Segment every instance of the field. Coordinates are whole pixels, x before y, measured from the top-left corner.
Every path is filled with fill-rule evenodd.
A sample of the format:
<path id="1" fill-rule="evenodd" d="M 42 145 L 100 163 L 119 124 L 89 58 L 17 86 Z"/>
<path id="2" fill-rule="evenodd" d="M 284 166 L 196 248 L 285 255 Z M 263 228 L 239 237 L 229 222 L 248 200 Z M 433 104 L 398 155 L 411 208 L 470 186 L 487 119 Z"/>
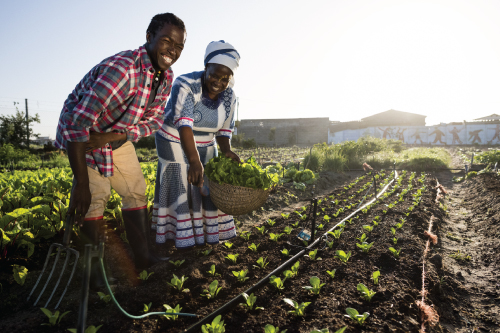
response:
<path id="1" fill-rule="evenodd" d="M 493 173 L 480 174 L 461 183 L 453 183 L 451 172 L 394 171 L 387 169 L 369 173 L 353 172 L 343 174 L 321 171 L 314 195 L 318 198 L 316 221 L 316 238 L 320 240 L 309 248 L 296 235 L 305 228 L 310 229 L 314 216 L 310 201 L 312 185 L 308 185 L 305 191 L 296 188 L 292 182 L 280 185 L 272 194 L 262 210 L 238 218 L 238 237 L 225 244 L 180 251 L 163 247 L 158 250 L 171 257 L 172 262 L 186 260 L 177 267 L 172 263 L 157 264 L 149 270 L 150 278 L 141 282 L 131 264 L 131 252 L 124 239 L 119 212 L 119 197 L 114 196 L 106 213 L 110 230 L 105 252 L 112 274 L 119 280 L 112 290 L 120 305 L 132 315 L 144 314 L 144 306 L 151 303 L 149 312 L 165 311 L 165 304 L 182 312 L 198 314 L 199 318 L 151 316 L 144 319 L 128 319 L 111 303 L 101 299 L 96 292 L 91 292 L 87 325 L 101 326 L 98 332 L 182 332 L 233 299 L 233 303 L 221 315 L 229 332 L 264 332 L 265 325 L 272 325 L 288 332 L 310 332 L 327 328 L 331 333 L 346 327 L 345 332 L 417 332 L 424 326 L 429 332 L 499 332 L 500 296 L 499 274 L 500 254 L 500 177 Z M 49 244 L 60 241 L 71 176 L 69 169 L 26 172 L 20 178 L 14 174 L 4 174 L 0 182 L 2 193 L 0 284 L 0 332 L 65 332 L 77 324 L 81 276 L 77 273 L 58 311 L 70 311 L 56 326 L 40 326 L 49 320 L 40 310 L 44 302 L 34 307 L 26 299 L 40 272 Z M 422 301 L 423 292 L 424 302 L 439 314 L 439 322 L 426 321 L 416 301 Z M 145 163 L 143 168 L 148 184 L 148 195 L 151 201 L 154 187 L 154 163 Z M 238 303 L 246 303 L 241 294 L 250 288 L 261 310 L 249 310 Z M 346 316 L 348 307 L 369 315 L 362 325 Z M 15 282 L 14 264 L 29 269 L 23 285 Z M 437 242 L 424 254 L 429 238 L 424 235 L 432 219 L 431 232 L 437 235 Z M 306 304 L 302 316 L 288 313 L 294 309 L 284 299 Z M 174 275 L 187 278 L 180 291 L 169 284 Z M 215 297 L 208 297 L 210 286 L 216 280 L 221 290 Z M 315 293 L 303 287 L 315 286 L 313 277 L 317 277 L 323 286 Z M 73 238 L 75 247 L 83 256 L 83 247 L 77 233 Z M 439 194 L 438 181 L 448 190 L 448 195 Z M 425 288 L 422 292 L 422 267 L 425 267 Z M 380 274 L 377 285 L 371 275 L 377 270 Z M 278 154 L 265 160 L 279 161 Z M 201 332 L 199 324 L 190 331 Z M 247 273 L 238 280 L 237 275 L 242 271 Z M 370 291 L 375 293 L 369 301 Z M 296 256 L 296 261 L 287 261 Z"/>

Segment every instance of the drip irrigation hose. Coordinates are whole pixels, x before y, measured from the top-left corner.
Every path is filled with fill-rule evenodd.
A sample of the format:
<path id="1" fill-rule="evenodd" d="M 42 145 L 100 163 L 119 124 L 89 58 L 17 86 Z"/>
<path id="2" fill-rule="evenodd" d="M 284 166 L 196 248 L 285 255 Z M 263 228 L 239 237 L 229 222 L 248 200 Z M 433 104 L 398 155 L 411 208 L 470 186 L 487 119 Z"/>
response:
<path id="1" fill-rule="evenodd" d="M 309 245 L 263 278 L 250 288 L 243 292 L 249 295 L 268 282 L 269 278 L 273 275 L 277 275 L 293 264 L 309 250 L 310 250 L 330 231 L 332 231 L 342 223 L 360 211 L 360 209 L 358 209 L 352 213 L 321 236 Z M 239 302 L 243 302 L 244 299 L 241 293 L 225 304 L 220 307 L 216 310 L 182 332 L 189 333 L 199 332 L 202 325 L 212 320 L 217 316 L 235 307 Z M 396 171 L 394 179 L 389 182 L 373 199 L 365 204 L 361 209 L 372 203 L 381 196 L 394 181 L 398 175 Z"/>
<path id="2" fill-rule="evenodd" d="M 195 314 L 184 313 L 168 312 L 152 312 L 137 316 L 132 315 L 128 313 L 120 306 L 113 293 L 109 285 L 105 271 L 103 260 L 104 250 L 104 243 L 102 240 L 99 245 L 99 262 L 102 274 L 103 274 L 105 284 L 108 291 L 114 303 L 123 314 L 129 318 L 134 319 L 142 319 L 154 315 L 173 315 L 193 317 L 199 317 Z"/>

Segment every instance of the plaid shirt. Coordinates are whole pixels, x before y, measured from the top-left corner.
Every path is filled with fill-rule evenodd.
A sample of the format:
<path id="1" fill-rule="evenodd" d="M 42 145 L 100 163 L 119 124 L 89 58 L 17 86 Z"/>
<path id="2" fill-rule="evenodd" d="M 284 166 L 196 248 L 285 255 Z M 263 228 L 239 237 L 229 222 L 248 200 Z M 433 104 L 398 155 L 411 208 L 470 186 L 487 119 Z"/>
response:
<path id="1" fill-rule="evenodd" d="M 96 66 L 81 80 L 67 99 L 61 112 L 58 125 L 55 146 L 66 150 L 66 142 L 89 142 L 89 132 L 103 132 L 126 133 L 128 141 L 136 142 L 142 137 L 149 136 L 158 130 L 163 124 L 163 111 L 172 86 L 173 73 L 170 69 L 165 72 L 163 81 L 159 88 L 154 102 L 147 106 L 155 73 L 145 47 L 142 46 L 135 50 L 121 52 L 104 60 Z M 97 168 L 103 176 L 108 177 L 113 175 L 113 166 L 112 149 L 109 144 L 86 154 L 87 165 L 93 169 Z"/>

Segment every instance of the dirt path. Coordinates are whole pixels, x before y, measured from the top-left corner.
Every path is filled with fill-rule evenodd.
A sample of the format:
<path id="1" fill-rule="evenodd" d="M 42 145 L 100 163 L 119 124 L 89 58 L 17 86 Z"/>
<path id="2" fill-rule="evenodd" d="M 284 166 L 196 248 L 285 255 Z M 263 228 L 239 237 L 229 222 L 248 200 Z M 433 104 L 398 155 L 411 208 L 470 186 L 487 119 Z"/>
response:
<path id="1" fill-rule="evenodd" d="M 453 173 L 441 173 L 436 176 L 449 192 L 444 203 L 447 215 L 439 228 L 440 246 L 435 248 L 442 259 L 442 266 L 438 274 L 441 282 L 437 289 L 440 302 L 450 302 L 450 307 L 442 307 L 440 323 L 445 332 L 500 332 L 500 244 L 500 231 L 499 216 L 500 200 L 498 196 L 500 188 L 500 179 L 491 175 L 482 175 L 470 181 L 459 184 L 451 183 Z"/>

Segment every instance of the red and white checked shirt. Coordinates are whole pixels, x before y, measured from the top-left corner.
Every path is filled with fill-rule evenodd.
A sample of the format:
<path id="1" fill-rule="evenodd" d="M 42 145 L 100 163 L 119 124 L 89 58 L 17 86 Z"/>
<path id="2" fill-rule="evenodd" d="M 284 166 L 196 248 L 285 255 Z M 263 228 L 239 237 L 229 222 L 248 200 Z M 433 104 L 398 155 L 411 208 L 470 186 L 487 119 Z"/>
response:
<path id="1" fill-rule="evenodd" d="M 58 125 L 55 146 L 66 150 L 66 142 L 87 142 L 89 138 L 89 132 L 104 132 L 126 133 L 128 141 L 136 142 L 142 137 L 148 136 L 160 129 L 163 123 L 165 104 L 172 88 L 173 73 L 171 69 L 166 71 L 153 103 L 148 104 L 155 72 L 145 47 L 141 45 L 138 49 L 121 52 L 104 60 L 96 66 L 81 80 L 67 99 L 61 112 Z M 113 176 L 113 167 L 112 148 L 108 145 L 86 154 L 87 165 L 92 168 L 97 168 L 106 177 Z"/>

